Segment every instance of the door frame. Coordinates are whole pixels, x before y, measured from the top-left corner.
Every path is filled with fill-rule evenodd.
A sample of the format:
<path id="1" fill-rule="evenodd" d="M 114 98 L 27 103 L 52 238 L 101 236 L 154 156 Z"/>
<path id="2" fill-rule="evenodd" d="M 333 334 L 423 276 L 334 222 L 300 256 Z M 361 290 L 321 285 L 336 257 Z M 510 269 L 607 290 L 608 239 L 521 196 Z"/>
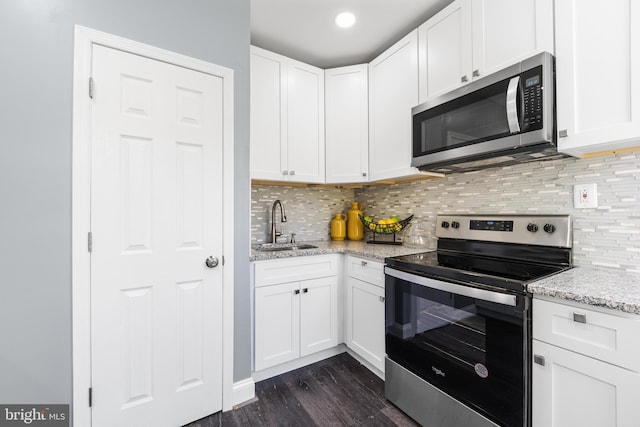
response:
<path id="1" fill-rule="evenodd" d="M 72 346 L 72 418 L 75 425 L 91 425 L 91 409 L 89 405 L 89 389 L 91 385 L 91 315 L 90 310 L 91 294 L 90 255 L 88 251 L 88 234 L 90 230 L 91 198 L 91 144 L 92 106 L 89 94 L 89 84 L 92 73 L 92 46 L 96 44 L 223 78 L 223 221 L 225 225 L 223 231 L 222 348 L 222 410 L 228 410 L 233 408 L 233 382 L 234 254 L 234 101 L 233 70 L 201 60 L 85 27 L 76 24 L 74 31 L 72 162 Z"/>

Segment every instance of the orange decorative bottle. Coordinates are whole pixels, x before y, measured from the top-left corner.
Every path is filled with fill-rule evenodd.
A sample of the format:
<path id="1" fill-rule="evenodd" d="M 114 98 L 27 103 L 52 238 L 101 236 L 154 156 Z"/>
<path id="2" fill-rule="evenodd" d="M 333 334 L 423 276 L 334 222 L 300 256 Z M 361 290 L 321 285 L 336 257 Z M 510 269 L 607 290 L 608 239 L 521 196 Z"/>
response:
<path id="1" fill-rule="evenodd" d="M 345 239 L 346 233 L 346 217 L 344 214 L 340 213 L 335 215 L 335 217 L 331 222 L 331 236 L 332 240 L 341 241 Z"/>
<path id="2" fill-rule="evenodd" d="M 359 209 L 357 202 L 353 202 L 351 208 L 348 212 L 347 217 L 347 238 L 350 240 L 362 240 L 364 235 L 364 230 L 362 221 L 359 216 L 363 216 L 363 211 Z"/>

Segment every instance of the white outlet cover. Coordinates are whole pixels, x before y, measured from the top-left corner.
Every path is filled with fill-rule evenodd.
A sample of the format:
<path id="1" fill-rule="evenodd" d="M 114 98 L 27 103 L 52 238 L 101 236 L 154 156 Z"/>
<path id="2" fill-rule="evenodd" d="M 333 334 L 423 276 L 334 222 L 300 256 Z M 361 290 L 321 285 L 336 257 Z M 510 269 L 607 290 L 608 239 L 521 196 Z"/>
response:
<path id="1" fill-rule="evenodd" d="M 597 184 L 574 184 L 574 208 L 578 209 L 583 208 L 598 208 L 597 189 Z"/>

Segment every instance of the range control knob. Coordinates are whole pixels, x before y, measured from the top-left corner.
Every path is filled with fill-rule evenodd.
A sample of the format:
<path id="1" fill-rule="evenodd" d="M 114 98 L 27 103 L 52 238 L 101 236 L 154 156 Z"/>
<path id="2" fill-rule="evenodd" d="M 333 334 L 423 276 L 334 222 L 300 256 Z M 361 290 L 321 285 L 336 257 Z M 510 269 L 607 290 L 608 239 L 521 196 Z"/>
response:
<path id="1" fill-rule="evenodd" d="M 460 227 L 460 223 L 456 221 L 452 221 L 451 223 L 451 227 L 454 229 L 458 229 Z"/>
<path id="2" fill-rule="evenodd" d="M 538 231 L 538 227 L 537 225 L 533 223 L 529 223 L 527 226 L 527 230 L 530 232 L 534 233 Z"/>
<path id="3" fill-rule="evenodd" d="M 543 228 L 545 232 L 549 233 L 550 234 L 554 232 L 555 232 L 556 229 L 554 225 L 552 224 L 545 224 Z"/>
<path id="4" fill-rule="evenodd" d="M 442 221 L 441 226 L 441 227 L 446 229 L 449 228 L 450 223 L 446 221 Z"/>

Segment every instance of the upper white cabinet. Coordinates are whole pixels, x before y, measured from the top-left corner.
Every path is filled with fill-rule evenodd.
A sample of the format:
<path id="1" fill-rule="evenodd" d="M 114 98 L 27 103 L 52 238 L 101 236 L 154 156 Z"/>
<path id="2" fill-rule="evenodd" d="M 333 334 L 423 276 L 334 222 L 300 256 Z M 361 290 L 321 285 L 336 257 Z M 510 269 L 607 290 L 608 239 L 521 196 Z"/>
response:
<path id="1" fill-rule="evenodd" d="M 303 63 L 253 46 L 251 46 L 251 94 L 250 98 L 251 178 L 261 180 L 315 183 L 323 183 L 325 178 L 324 107 L 324 70 Z"/>
<path id="2" fill-rule="evenodd" d="M 419 27 L 420 103 L 450 91 L 473 80 L 495 72 L 519 60 L 543 51 L 553 52 L 553 0 L 457 0 Z"/>
<path id="3" fill-rule="evenodd" d="M 411 158 L 411 108 L 418 104 L 418 36 L 416 29 L 369 63 L 369 163 L 370 181 L 379 180 L 417 174 L 418 170 L 410 166 Z"/>
<path id="4" fill-rule="evenodd" d="M 640 25 L 640 10 L 637 3 L 630 0 L 605 2 L 557 0 L 555 4 L 556 24 L 556 69 L 558 150 L 576 156 L 640 145 Z"/>
<path id="5" fill-rule="evenodd" d="M 326 135 L 326 183 L 345 183 L 368 182 L 368 176 L 368 68 L 367 64 L 362 64 L 325 70 L 325 113 Z"/>

